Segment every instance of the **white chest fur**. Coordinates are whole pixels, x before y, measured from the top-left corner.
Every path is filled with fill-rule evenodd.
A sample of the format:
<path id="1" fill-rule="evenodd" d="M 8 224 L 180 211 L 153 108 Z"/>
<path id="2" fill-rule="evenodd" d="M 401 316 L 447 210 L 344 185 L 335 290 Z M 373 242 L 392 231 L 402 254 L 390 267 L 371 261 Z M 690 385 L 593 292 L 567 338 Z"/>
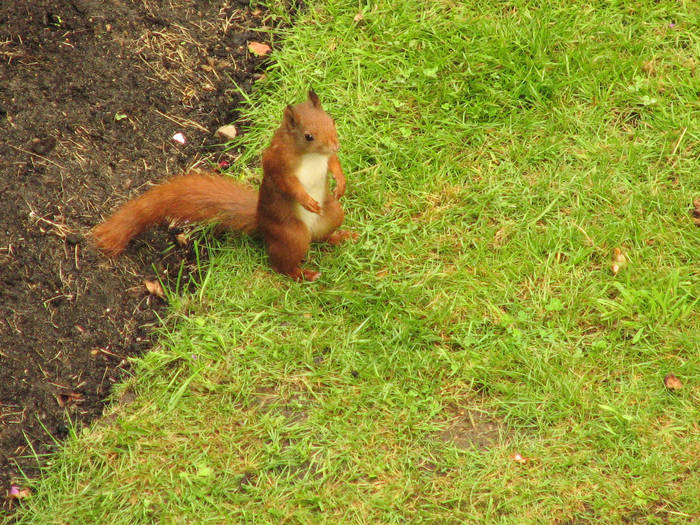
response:
<path id="1" fill-rule="evenodd" d="M 296 176 L 308 194 L 316 200 L 321 205 L 323 205 L 328 185 L 327 176 L 329 155 L 325 155 L 313 153 L 303 155 L 296 171 Z M 320 216 L 305 209 L 298 203 L 296 209 L 297 216 L 309 229 L 313 233 L 314 227 Z"/>

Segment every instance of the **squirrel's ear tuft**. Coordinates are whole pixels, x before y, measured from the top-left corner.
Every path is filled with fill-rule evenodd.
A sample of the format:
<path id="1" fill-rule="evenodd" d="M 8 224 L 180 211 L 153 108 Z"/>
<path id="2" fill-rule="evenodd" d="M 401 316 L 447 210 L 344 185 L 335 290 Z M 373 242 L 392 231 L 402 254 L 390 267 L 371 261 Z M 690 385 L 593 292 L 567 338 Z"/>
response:
<path id="1" fill-rule="evenodd" d="M 318 96 L 313 89 L 310 89 L 308 93 L 308 100 L 311 102 L 314 107 L 319 108 L 321 107 L 320 101 Z"/>
<path id="2" fill-rule="evenodd" d="M 291 128 L 295 128 L 297 121 L 295 114 L 294 109 L 292 105 L 287 105 L 284 111 L 284 120 L 287 125 Z"/>

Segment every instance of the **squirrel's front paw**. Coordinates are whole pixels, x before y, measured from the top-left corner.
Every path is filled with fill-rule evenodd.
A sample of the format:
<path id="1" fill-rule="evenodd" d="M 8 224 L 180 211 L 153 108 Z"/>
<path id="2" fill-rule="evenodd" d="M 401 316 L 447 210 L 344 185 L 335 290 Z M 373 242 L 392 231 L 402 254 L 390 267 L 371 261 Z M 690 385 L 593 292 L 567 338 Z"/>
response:
<path id="1" fill-rule="evenodd" d="M 308 198 L 308 199 L 301 203 L 304 208 L 313 213 L 320 214 L 321 212 L 321 208 L 319 204 L 316 200 L 311 197 Z"/>

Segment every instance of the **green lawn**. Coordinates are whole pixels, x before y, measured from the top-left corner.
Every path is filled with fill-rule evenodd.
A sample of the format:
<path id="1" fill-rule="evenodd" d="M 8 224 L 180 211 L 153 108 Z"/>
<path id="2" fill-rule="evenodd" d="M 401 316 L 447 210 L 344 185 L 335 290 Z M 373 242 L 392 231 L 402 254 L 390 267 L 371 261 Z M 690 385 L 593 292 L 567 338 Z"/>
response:
<path id="1" fill-rule="evenodd" d="M 158 347 L 138 361 L 136 377 L 123 387 L 107 418 L 72 438 L 49 467 L 19 517 L 19 523 L 343 523 L 687 523 L 700 519 L 700 234 L 688 211 L 700 191 L 700 6 L 693 2 L 468 2 L 425 0 L 359 2 L 331 0 L 312 4 L 285 35 L 266 79 L 252 96 L 246 117 L 256 124 L 241 140 L 246 152 L 231 172 L 244 180 L 279 121 L 284 104 L 301 100 L 312 85 L 337 121 L 348 184 L 346 225 L 360 234 L 356 244 L 312 249 L 308 266 L 324 272 L 319 282 L 299 284 L 271 272 L 260 242 L 232 236 L 209 240 L 212 260 L 202 271 L 202 286 L 192 296 L 172 296 L 173 311 Z M 684 384 L 679 391 L 667 391 L 662 378 L 672 371 Z M 627 262 L 616 274 L 610 268 L 617 247 Z"/>

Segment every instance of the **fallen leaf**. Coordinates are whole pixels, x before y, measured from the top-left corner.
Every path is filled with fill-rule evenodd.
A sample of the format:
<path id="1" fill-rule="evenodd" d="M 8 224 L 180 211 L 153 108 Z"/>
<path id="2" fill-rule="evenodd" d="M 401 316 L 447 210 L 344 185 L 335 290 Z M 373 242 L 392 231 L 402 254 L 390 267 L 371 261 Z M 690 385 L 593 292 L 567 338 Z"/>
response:
<path id="1" fill-rule="evenodd" d="M 507 232 L 505 228 L 501 228 L 495 232 L 492 243 L 492 246 L 497 247 L 502 245 L 504 240 L 507 236 Z"/>
<path id="2" fill-rule="evenodd" d="M 654 74 L 656 70 L 656 65 L 654 60 L 653 59 L 648 61 L 643 62 L 642 66 L 642 70 L 648 75 L 650 75 L 650 76 Z"/>
<path id="3" fill-rule="evenodd" d="M 358 22 L 362 21 L 364 18 L 363 13 L 361 12 L 359 12 L 354 16 L 353 21 L 357 23 Z"/>
<path id="4" fill-rule="evenodd" d="M 671 391 L 675 391 L 680 390 L 683 386 L 682 382 L 672 373 L 668 373 L 664 378 L 664 386 Z"/>
<path id="5" fill-rule="evenodd" d="M 624 254 L 621 249 L 616 247 L 613 252 L 611 268 L 613 275 L 617 275 L 620 270 L 626 266 L 626 258 Z"/>
<path id="6" fill-rule="evenodd" d="M 271 51 L 271 47 L 267 44 L 256 42 L 248 42 L 248 50 L 255 55 L 260 56 L 264 56 Z"/>
<path id="7" fill-rule="evenodd" d="M 693 200 L 693 206 L 694 208 L 692 212 L 693 218 L 693 220 L 696 226 L 700 226 L 700 197 L 698 197 Z"/>
<path id="8" fill-rule="evenodd" d="M 176 235 L 176 241 L 180 247 L 184 247 L 187 246 L 188 242 L 188 238 L 186 234 L 182 233 Z"/>
<path id="9" fill-rule="evenodd" d="M 149 294 L 165 299 L 165 295 L 161 285 L 158 281 L 154 281 L 146 280 L 144 284 Z"/>

